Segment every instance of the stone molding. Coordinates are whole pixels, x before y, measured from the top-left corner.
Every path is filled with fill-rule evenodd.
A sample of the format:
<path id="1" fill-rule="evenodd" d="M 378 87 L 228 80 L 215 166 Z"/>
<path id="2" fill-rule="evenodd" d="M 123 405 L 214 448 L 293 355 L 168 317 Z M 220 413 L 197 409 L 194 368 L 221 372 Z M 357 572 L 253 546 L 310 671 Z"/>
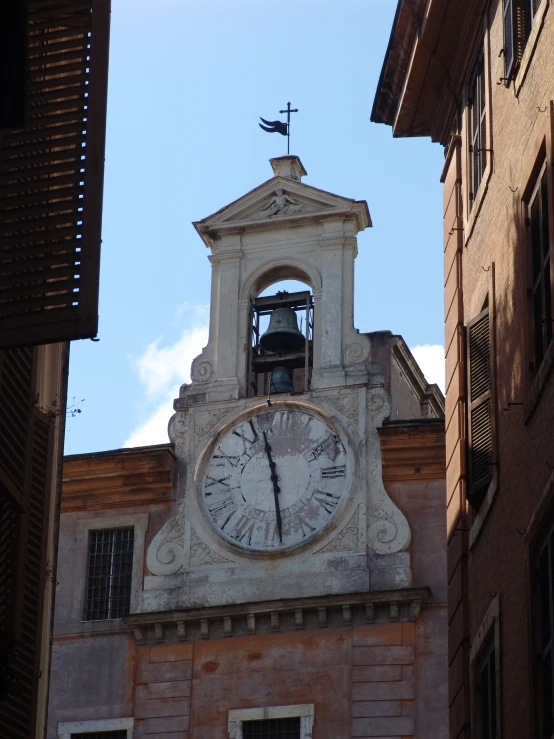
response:
<path id="1" fill-rule="evenodd" d="M 125 730 L 127 731 L 127 739 L 133 739 L 134 722 L 134 718 L 130 718 L 86 720 L 73 722 L 64 722 L 58 724 L 57 739 L 70 739 L 73 735 L 85 733 L 98 733 Z"/>
<path id="2" fill-rule="evenodd" d="M 300 739 L 311 739 L 314 720 L 315 708 L 315 704 L 296 704 L 298 705 L 277 706 L 243 709 L 230 709 L 228 716 L 228 728 L 230 739 L 243 739 L 243 722 L 248 721 L 257 721 L 270 719 L 293 718 L 300 718 Z"/>
<path id="3" fill-rule="evenodd" d="M 123 620 L 139 644 L 149 644 L 251 635 L 315 628 L 334 627 L 348 627 L 356 624 L 381 623 L 400 621 L 416 621 L 423 607 L 431 597 L 430 587 L 384 591 L 251 603 L 155 613 L 136 613 L 125 616 Z"/>
<path id="4" fill-rule="evenodd" d="M 85 588 L 81 586 L 88 581 L 87 567 L 88 553 L 88 543 L 90 531 L 126 528 L 134 528 L 134 534 L 130 606 L 133 610 L 139 607 L 142 579 L 146 532 L 148 528 L 149 513 L 142 513 L 111 515 L 105 515 L 103 511 L 98 511 L 99 516 L 77 519 L 75 528 L 76 540 L 74 550 L 76 565 L 73 569 L 72 591 L 76 594 L 71 615 L 71 622 L 78 625 L 82 622 L 85 603 Z"/>

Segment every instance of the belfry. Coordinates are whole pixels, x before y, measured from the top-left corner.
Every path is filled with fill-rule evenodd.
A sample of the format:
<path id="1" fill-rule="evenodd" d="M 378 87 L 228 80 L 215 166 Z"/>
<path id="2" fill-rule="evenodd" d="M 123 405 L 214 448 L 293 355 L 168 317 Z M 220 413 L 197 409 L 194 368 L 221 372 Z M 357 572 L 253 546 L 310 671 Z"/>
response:
<path id="1" fill-rule="evenodd" d="M 117 514 L 101 511 L 108 529 L 134 529 L 133 573 L 128 610 L 101 633 L 111 633 L 113 654 L 120 654 L 124 680 L 133 688 L 115 701 L 104 683 L 97 686 L 108 715 L 122 710 L 137 736 L 215 739 L 249 737 L 336 739 L 412 736 L 446 738 L 446 646 L 443 421 L 443 399 L 437 387 L 428 385 L 403 339 L 386 331 L 361 333 L 354 327 L 353 304 L 357 234 L 372 225 L 367 202 L 339 196 L 301 182 L 306 172 L 298 156 L 270 159 L 273 177 L 194 226 L 208 251 L 212 272 L 208 344 L 192 363 L 190 384 L 182 384 L 169 425 L 170 446 L 156 447 L 105 453 L 101 462 L 72 457 L 64 475 L 69 481 L 88 463 L 87 485 L 93 485 L 96 470 L 126 484 L 117 470 L 141 465 L 150 490 L 148 506 L 120 495 Z M 90 546 L 90 532 L 103 526 L 88 519 L 81 535 L 83 557 Z M 64 613 L 62 618 L 75 635 L 82 612 Z M 173 483 L 162 492 L 152 481 L 166 469 Z M 65 706 L 63 715 L 79 719 L 79 709 Z M 72 659 L 85 659 L 75 646 Z"/>

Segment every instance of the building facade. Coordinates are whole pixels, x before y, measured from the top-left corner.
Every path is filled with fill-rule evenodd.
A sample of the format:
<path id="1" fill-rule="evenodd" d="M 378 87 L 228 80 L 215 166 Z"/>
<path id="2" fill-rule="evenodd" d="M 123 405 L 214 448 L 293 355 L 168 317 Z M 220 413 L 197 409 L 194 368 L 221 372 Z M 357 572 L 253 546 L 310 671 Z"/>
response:
<path id="1" fill-rule="evenodd" d="M 428 136 L 445 146 L 444 183 L 444 270 L 446 377 L 446 418 L 450 737 L 551 739 L 554 734 L 553 689 L 554 586 L 553 533 L 554 440 L 551 430 L 554 407 L 552 320 L 553 240 L 554 11 L 551 0 L 515 0 L 457 3 L 438 0 L 408 2 L 400 0 L 374 103 L 372 120 L 393 126 L 394 136 Z"/>
<path id="2" fill-rule="evenodd" d="M 70 340 L 96 336 L 98 317 L 98 286 L 108 58 L 109 0 L 93 0 L 81 3 L 5 0 L 0 13 L 0 351 L 0 735 L 5 739 L 44 737 L 53 621 L 53 603 Z"/>
<path id="3" fill-rule="evenodd" d="M 334 195 L 302 183 L 304 168 L 296 156 L 271 159 L 274 177 L 194 226 L 211 253 L 212 282 L 209 343 L 191 365 L 191 383 L 182 387 L 169 425 L 170 445 L 75 456 L 65 459 L 48 737 L 212 739 L 251 737 L 346 739 L 353 737 L 446 737 L 446 565 L 443 401 L 437 387 L 428 385 L 403 340 L 385 331 L 362 335 L 353 327 L 353 281 L 358 232 L 371 225 L 366 203 Z M 306 290 L 267 294 L 267 288 L 283 280 L 300 280 Z"/>

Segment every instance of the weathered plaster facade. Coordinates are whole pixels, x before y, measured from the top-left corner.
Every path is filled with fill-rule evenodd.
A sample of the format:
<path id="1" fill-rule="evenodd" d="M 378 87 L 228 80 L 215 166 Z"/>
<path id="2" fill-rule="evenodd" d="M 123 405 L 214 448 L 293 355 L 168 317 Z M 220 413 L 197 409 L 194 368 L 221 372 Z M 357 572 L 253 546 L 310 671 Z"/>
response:
<path id="1" fill-rule="evenodd" d="M 353 327 L 353 276 L 357 232 L 371 224 L 366 205 L 301 184 L 304 169 L 296 156 L 272 160 L 275 177 L 195 226 L 210 250 L 213 274 L 209 344 L 192 364 L 192 385 L 183 385 L 168 429 L 172 445 L 78 456 L 66 460 L 60 550 L 73 554 L 60 560 L 49 736 L 53 739 L 63 723 L 132 718 L 134 737 L 215 739 L 242 736 L 241 722 L 253 716 L 299 716 L 305 738 L 446 736 L 446 585 L 442 398 L 436 387 L 428 386 L 402 338 L 387 333 L 361 334 Z M 344 450 L 344 480 L 341 501 L 324 527 L 296 543 L 257 551 L 218 532 L 206 512 L 204 485 L 225 484 L 207 476 L 207 464 L 218 444 L 242 422 L 259 424 L 268 414 L 293 412 L 320 419 Z M 310 389 L 305 392 L 250 397 L 246 383 L 250 300 L 271 283 L 286 278 L 301 279 L 312 288 L 314 300 L 313 364 Z M 130 614 L 121 619 L 82 622 L 88 531 L 133 526 L 135 546 Z"/>

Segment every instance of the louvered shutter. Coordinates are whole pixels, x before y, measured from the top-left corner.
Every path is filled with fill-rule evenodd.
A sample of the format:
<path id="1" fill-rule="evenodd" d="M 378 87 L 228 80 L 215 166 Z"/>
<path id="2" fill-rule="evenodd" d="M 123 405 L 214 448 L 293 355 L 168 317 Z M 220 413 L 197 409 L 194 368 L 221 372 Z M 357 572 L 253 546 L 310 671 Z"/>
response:
<path id="1" fill-rule="evenodd" d="M 98 289 L 106 107 L 109 22 L 109 0 L 27 0 L 27 35 L 26 123 L 24 128 L 7 130 L 0 134 L 0 348 L 91 337 L 97 333 Z"/>
<path id="2" fill-rule="evenodd" d="M 489 309 L 487 308 L 468 323 L 467 331 L 468 401 L 468 497 L 473 506 L 478 507 L 483 493 L 492 478 L 492 455 L 493 449 L 492 426 L 491 365 L 491 345 Z"/>
<path id="3" fill-rule="evenodd" d="M 511 78 L 515 57 L 514 20 L 514 0 L 504 0 L 503 5 L 504 58 L 504 71 L 505 83 L 508 84 Z"/>
<path id="4" fill-rule="evenodd" d="M 21 0 L 3 0 L 0 6 L 0 129 L 24 125 L 25 50 L 26 24 L 25 3 Z"/>
<path id="5" fill-rule="evenodd" d="M 0 736 L 4 739 L 27 739 L 33 736 L 36 717 L 36 698 L 38 685 L 44 590 L 46 571 L 46 536 L 48 525 L 49 496 L 51 487 L 52 421 L 49 416 L 33 407 L 30 429 L 31 444 L 26 472 L 25 497 L 20 525 L 19 560 L 17 575 L 18 597 L 16 601 L 17 632 L 16 637 L 16 651 L 10 662 L 17 680 L 17 685 L 6 700 L 0 703 Z"/>

